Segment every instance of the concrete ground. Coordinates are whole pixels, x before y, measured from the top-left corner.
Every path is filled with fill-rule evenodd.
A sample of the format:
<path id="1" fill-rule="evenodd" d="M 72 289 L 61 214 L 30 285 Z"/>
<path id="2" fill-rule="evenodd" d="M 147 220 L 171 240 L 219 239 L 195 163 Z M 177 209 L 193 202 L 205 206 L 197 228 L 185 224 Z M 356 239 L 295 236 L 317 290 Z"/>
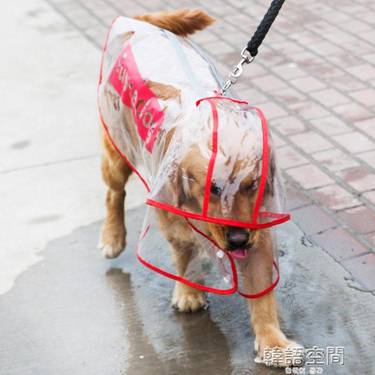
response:
<path id="1" fill-rule="evenodd" d="M 143 215 L 143 189 L 135 179 L 130 183 L 127 219 L 129 234 L 127 251 L 115 261 L 103 260 L 96 249 L 100 224 L 103 217 L 104 188 L 99 173 L 99 143 L 95 96 L 100 50 L 96 48 L 108 22 L 118 12 L 110 1 L 73 2 L 69 1 L 18 0 L 2 7 L 0 27 L 3 53 L 0 70 L 1 94 L 0 181 L 0 243 L 0 374 L 189 374 L 200 371 L 209 374 L 274 374 L 283 372 L 255 364 L 252 350 L 253 334 L 249 327 L 244 301 L 238 297 L 210 296 L 210 309 L 194 315 L 179 315 L 169 307 L 172 283 L 142 267 L 135 259 L 134 250 Z M 372 256 L 371 249 L 349 257 L 340 247 L 338 235 L 336 247 L 320 248 L 309 240 L 309 234 L 325 234 L 326 230 L 305 234 L 293 222 L 281 227 L 282 245 L 282 281 L 278 289 L 283 326 L 287 334 L 308 348 L 334 346 L 345 347 L 344 366 L 332 365 L 324 368 L 325 374 L 373 374 L 375 370 L 373 348 L 375 343 L 374 298 L 371 290 L 372 271 L 363 264 L 363 258 Z M 321 207 L 314 203 L 307 203 L 294 192 L 290 195 L 292 207 Z M 145 8 L 143 3 L 122 3 L 123 12 L 137 12 Z M 229 4 L 212 10 L 225 14 L 236 6 Z M 356 275 L 345 263 L 358 264 Z M 371 203 L 358 195 L 363 205 L 372 209 Z M 98 21 L 89 5 L 103 15 Z M 165 3 L 152 2 L 152 6 L 162 8 Z M 309 197 L 311 192 L 307 187 L 302 193 Z M 220 23 L 226 36 L 225 23 Z"/>

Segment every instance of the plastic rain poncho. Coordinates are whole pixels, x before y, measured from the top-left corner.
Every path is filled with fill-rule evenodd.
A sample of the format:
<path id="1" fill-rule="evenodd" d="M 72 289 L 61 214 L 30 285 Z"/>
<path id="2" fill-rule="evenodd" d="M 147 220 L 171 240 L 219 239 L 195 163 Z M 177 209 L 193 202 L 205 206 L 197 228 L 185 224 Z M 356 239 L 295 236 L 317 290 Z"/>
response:
<path id="1" fill-rule="evenodd" d="M 276 287 L 279 277 L 273 226 L 288 221 L 289 215 L 282 212 L 282 196 L 266 121 L 262 112 L 243 101 L 218 95 L 220 82 L 212 63 L 194 44 L 167 31 L 137 20 L 121 17 L 115 20 L 109 32 L 103 54 L 98 91 L 98 103 L 101 121 L 107 134 L 113 145 L 142 181 L 148 191 L 147 210 L 137 252 L 139 260 L 148 267 L 166 276 L 202 290 L 223 294 L 239 292 L 246 297 L 257 297 Z M 247 265 L 251 260 L 252 249 L 228 251 L 224 239 L 216 234 L 228 227 L 247 228 L 253 232 L 263 231 L 268 239 L 272 238 L 275 256 L 268 258 L 274 276 L 265 287 L 261 282 L 258 287 L 249 291 L 240 283 L 239 270 L 246 276 Z M 165 226 L 173 222 L 176 227 L 176 237 L 185 242 L 190 260 L 185 270 L 177 272 L 169 249 L 173 241 L 165 235 Z M 157 93 L 157 87 L 174 92 L 178 95 L 161 95 Z"/>

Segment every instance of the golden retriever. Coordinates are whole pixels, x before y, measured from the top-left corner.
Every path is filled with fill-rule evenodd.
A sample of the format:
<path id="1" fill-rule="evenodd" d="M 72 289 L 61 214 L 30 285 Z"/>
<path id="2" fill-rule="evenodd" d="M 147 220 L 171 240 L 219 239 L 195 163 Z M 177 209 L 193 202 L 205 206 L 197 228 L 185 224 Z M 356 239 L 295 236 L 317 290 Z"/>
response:
<path id="1" fill-rule="evenodd" d="M 102 164 L 102 174 L 108 189 L 106 199 L 107 212 L 101 233 L 100 246 L 105 257 L 111 258 L 119 255 L 126 246 L 126 231 L 124 223 L 124 214 L 125 186 L 132 171 L 113 146 L 107 137 L 103 132 L 103 142 L 104 150 Z M 241 248 L 252 249 L 248 253 L 248 259 L 241 271 L 246 288 L 249 293 L 265 288 L 272 283 L 272 270 L 273 248 L 272 238 L 269 229 L 251 230 L 209 223 L 204 223 L 206 233 L 213 237 L 222 248 L 229 249 Z M 255 349 L 258 353 L 258 358 L 263 359 L 265 348 L 277 348 L 284 358 L 276 364 L 286 366 L 286 349 L 300 347 L 286 338 L 280 328 L 274 291 L 259 298 L 248 299 L 251 321 L 255 336 Z M 206 179 L 206 161 L 194 148 L 182 161 L 180 167 L 195 184 L 187 185 L 181 181 L 181 176 L 177 172 L 173 177 L 172 189 L 176 200 L 176 205 L 181 208 L 190 208 L 201 203 Z M 171 245 L 177 273 L 182 276 L 186 269 L 192 250 L 196 245 L 196 240 L 190 231 L 186 231 L 186 221 L 180 216 L 161 210 L 157 210 L 160 229 Z M 206 27 L 214 21 L 211 17 L 199 10 L 179 10 L 171 12 L 162 12 L 143 15 L 135 18 L 168 30 L 180 36 L 186 36 Z M 235 215 L 242 220 L 250 220 L 253 210 L 257 187 L 255 173 L 250 173 L 242 182 L 234 203 Z M 204 293 L 180 282 L 176 282 L 172 300 L 172 304 L 181 312 L 195 312 L 206 305 Z M 157 97 L 166 99 L 178 96 L 180 91 L 176 88 L 152 82 L 146 82 Z M 221 193 L 213 183 L 210 205 L 220 211 L 220 199 L 216 199 Z M 269 176 L 271 182 L 274 171 L 274 164 L 271 157 Z M 265 194 L 273 194 L 272 183 L 268 183 Z M 234 175 L 241 167 L 240 160 L 233 168 Z M 130 137 L 134 137 L 130 123 L 128 131 Z M 125 113 L 125 117 L 130 115 Z"/>

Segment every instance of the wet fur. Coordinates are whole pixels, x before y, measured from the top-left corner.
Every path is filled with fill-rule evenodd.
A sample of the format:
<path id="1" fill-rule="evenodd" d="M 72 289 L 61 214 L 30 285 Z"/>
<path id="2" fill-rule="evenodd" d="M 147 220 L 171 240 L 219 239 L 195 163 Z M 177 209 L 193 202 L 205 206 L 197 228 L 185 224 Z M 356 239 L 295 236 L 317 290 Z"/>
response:
<path id="1" fill-rule="evenodd" d="M 125 248 L 126 230 L 124 224 L 124 214 L 125 186 L 132 171 L 120 156 L 103 132 L 103 151 L 102 170 L 103 178 L 108 188 L 106 199 L 107 214 L 102 228 L 100 246 L 105 257 L 112 258 L 118 256 Z M 256 337 L 255 342 L 255 348 L 261 358 L 265 347 L 276 347 L 283 348 L 297 346 L 294 342 L 289 341 L 282 332 L 279 325 L 276 300 L 273 291 L 260 298 L 248 300 L 252 326 Z M 273 250 L 271 234 L 268 230 L 252 232 L 252 241 L 255 245 L 251 250 L 248 263 L 241 270 L 248 293 L 255 292 L 255 286 L 264 288 L 270 285 L 272 278 L 272 262 Z M 158 209 L 158 217 L 160 229 L 170 243 L 178 274 L 183 275 L 188 263 L 192 249 L 197 246 L 196 240 L 190 231 L 186 231 L 186 224 L 182 218 Z M 179 35 L 184 36 L 203 29 L 212 23 L 213 19 L 202 11 L 185 9 L 172 12 L 162 12 L 143 15 L 136 18 L 166 29 Z M 206 305 L 204 293 L 177 281 L 173 295 L 172 303 L 180 312 L 196 311 Z M 181 180 L 181 176 L 177 174 L 171 184 L 172 193 L 179 207 L 183 206 L 187 200 L 198 199 L 200 192 L 193 189 L 186 189 Z M 190 169 L 196 180 L 205 181 L 205 171 L 198 154 L 192 153 L 189 158 L 185 161 L 184 170 Z M 149 81 L 148 86 L 161 100 L 179 96 L 179 91 L 173 87 Z M 225 227 L 209 223 L 206 230 L 223 246 Z M 125 113 L 128 124 L 129 136 L 134 139 L 134 128 L 129 114 Z M 275 163 L 271 163 L 270 173 L 272 178 Z M 272 194 L 272 183 L 267 188 L 267 193 Z M 239 210 L 239 218 L 243 213 Z M 263 285 L 259 285 L 260 279 Z"/>

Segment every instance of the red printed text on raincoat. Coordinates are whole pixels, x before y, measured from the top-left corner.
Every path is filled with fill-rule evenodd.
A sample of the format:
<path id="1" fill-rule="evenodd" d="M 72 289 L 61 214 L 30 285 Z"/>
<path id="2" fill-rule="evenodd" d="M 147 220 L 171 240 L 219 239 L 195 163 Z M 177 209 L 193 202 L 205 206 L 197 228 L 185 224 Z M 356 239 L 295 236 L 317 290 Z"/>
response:
<path id="1" fill-rule="evenodd" d="M 151 152 L 160 127 L 164 118 L 164 114 L 155 95 L 147 86 L 141 76 L 134 58 L 130 44 L 127 43 L 118 57 L 110 74 L 109 81 L 121 99 L 122 103 L 131 109 L 136 126 L 140 137 L 143 141 L 147 150 Z"/>

